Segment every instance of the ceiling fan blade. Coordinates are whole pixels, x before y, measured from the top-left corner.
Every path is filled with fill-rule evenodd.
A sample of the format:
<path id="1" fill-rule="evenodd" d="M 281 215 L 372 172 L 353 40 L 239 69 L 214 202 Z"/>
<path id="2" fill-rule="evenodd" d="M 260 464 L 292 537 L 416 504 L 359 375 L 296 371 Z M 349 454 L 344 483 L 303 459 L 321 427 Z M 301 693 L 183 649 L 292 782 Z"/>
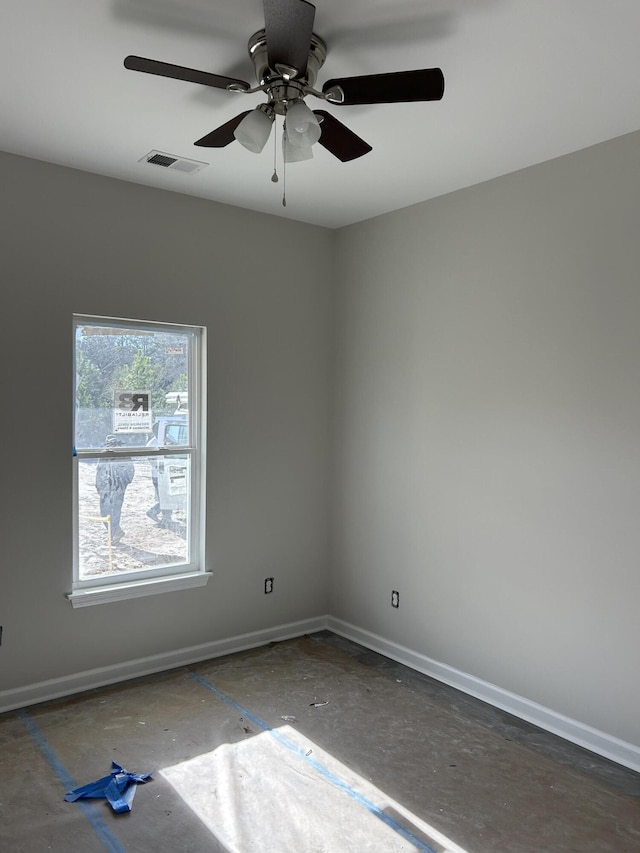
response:
<path id="1" fill-rule="evenodd" d="M 269 65 L 274 71 L 278 65 L 294 69 L 303 76 L 306 72 L 315 15 L 315 6 L 305 0 L 263 0 L 265 21 L 265 32 Z"/>
<path id="2" fill-rule="evenodd" d="M 231 85 L 241 90 L 246 90 L 250 88 L 249 84 L 239 79 L 223 76 L 137 56 L 127 56 L 123 62 L 127 69 L 200 84 L 217 88 L 226 89 Z"/>
<path id="3" fill-rule="evenodd" d="M 321 135 L 318 142 L 332 154 L 343 162 L 350 161 L 370 152 L 373 148 L 328 112 L 321 110 L 315 110 L 314 114 L 320 118 Z"/>
<path id="4" fill-rule="evenodd" d="M 348 105 L 359 104 L 394 103 L 440 100 L 444 92 L 444 76 L 441 68 L 428 69 L 388 73 L 333 79 L 326 82 L 322 90 L 331 103 Z M 330 96 L 335 93 L 337 100 Z"/>
<path id="5" fill-rule="evenodd" d="M 215 148 L 224 147 L 235 140 L 234 131 L 240 123 L 251 111 L 245 111 L 214 130 L 194 143 L 194 145 L 202 147 Z"/>

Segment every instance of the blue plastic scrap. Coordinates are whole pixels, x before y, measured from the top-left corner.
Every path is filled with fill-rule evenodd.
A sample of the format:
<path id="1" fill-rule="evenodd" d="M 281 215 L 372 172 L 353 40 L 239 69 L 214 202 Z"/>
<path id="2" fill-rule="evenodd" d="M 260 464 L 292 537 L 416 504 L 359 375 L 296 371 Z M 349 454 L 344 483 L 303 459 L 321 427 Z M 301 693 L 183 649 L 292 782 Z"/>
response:
<path id="1" fill-rule="evenodd" d="M 130 812 L 136 789 L 138 783 L 144 783 L 152 777 L 152 772 L 144 774 L 129 773 L 113 760 L 111 774 L 86 785 L 77 788 L 67 793 L 64 798 L 66 802 L 73 802 L 82 798 L 106 798 L 114 811 L 118 813 Z"/>

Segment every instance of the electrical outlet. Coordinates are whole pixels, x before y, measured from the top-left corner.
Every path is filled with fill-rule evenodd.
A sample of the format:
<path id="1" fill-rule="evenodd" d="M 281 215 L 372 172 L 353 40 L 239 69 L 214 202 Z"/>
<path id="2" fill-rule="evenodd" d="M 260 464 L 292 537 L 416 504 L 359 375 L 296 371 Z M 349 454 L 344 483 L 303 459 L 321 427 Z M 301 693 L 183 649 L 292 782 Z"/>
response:
<path id="1" fill-rule="evenodd" d="M 397 608 L 395 609 L 399 608 L 399 592 L 395 590 L 392 591 L 391 601 L 392 607 Z"/>
<path id="2" fill-rule="evenodd" d="M 273 591 L 274 579 L 272 576 L 271 578 L 267 578 L 265 579 L 264 590 L 265 594 L 269 594 Z"/>

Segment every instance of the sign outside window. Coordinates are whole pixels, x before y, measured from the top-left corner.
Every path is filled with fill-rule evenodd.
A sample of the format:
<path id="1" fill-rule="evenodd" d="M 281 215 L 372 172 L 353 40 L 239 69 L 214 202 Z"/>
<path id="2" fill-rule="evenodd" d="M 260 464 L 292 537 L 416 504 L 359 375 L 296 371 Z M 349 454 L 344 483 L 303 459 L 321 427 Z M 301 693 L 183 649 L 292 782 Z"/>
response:
<path id="1" fill-rule="evenodd" d="M 150 390 L 137 390 L 133 391 L 117 390 L 114 393 L 113 422 L 113 432 L 150 432 L 152 428 L 152 411 L 150 403 L 151 395 Z"/>

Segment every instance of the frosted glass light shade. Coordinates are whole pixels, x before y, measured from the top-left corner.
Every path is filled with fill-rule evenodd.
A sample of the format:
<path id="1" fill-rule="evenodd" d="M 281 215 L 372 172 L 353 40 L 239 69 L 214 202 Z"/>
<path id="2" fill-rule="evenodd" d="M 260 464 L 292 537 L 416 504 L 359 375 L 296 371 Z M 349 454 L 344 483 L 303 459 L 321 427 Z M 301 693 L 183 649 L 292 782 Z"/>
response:
<path id="1" fill-rule="evenodd" d="M 316 116 L 302 100 L 297 100 L 287 109 L 286 118 L 286 123 L 287 131 L 291 145 L 309 146 L 314 144 L 319 140 L 321 133 L 320 125 Z"/>
<path id="2" fill-rule="evenodd" d="M 273 119 L 268 116 L 265 112 L 258 107 L 248 114 L 239 124 L 234 131 L 234 136 L 241 145 L 253 153 L 260 153 L 263 149 L 270 135 Z"/>
<path id="3" fill-rule="evenodd" d="M 313 155 L 311 144 L 305 144 L 303 140 L 293 145 L 289 138 L 289 134 L 286 130 L 283 134 L 283 158 L 285 163 L 289 163 L 302 161 L 312 159 Z"/>

